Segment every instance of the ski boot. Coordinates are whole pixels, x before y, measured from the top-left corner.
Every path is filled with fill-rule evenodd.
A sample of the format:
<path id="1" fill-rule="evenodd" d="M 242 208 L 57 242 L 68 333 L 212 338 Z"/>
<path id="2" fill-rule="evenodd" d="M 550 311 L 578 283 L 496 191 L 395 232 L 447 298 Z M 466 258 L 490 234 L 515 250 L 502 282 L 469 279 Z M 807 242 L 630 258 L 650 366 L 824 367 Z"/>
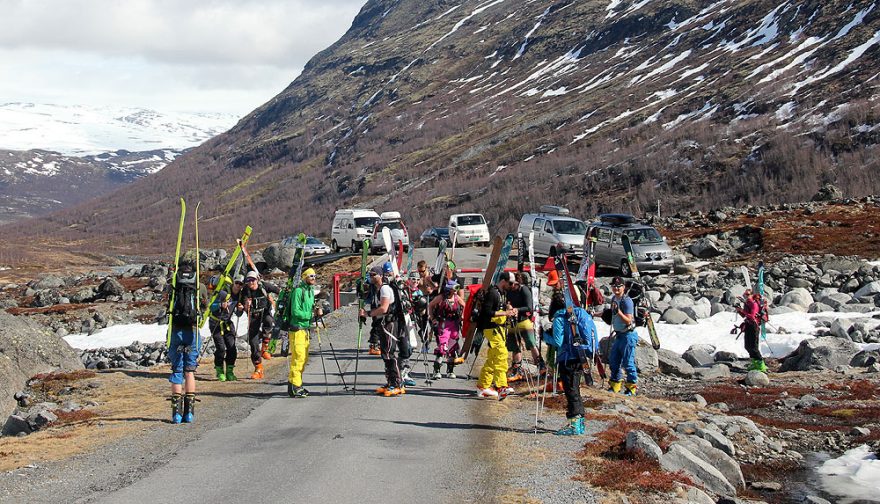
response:
<path id="1" fill-rule="evenodd" d="M 252 372 L 251 378 L 252 380 L 256 380 L 263 379 L 264 375 L 264 371 L 263 368 L 262 363 L 257 363 L 259 364 L 255 364 L 255 370 L 253 374 Z"/>
<path id="2" fill-rule="evenodd" d="M 627 396 L 633 396 L 637 395 L 637 387 L 636 383 L 627 381 L 624 385 L 624 395 Z"/>
<path id="3" fill-rule="evenodd" d="M 506 386 L 504 387 L 499 387 L 498 392 L 499 400 L 502 400 L 506 398 L 511 395 L 515 395 L 515 391 L 512 387 Z"/>
<path id="4" fill-rule="evenodd" d="M 183 416 L 182 421 L 185 423 L 192 423 L 194 420 L 194 407 L 197 400 L 194 393 L 186 393 L 184 397 L 183 406 Z"/>
<path id="5" fill-rule="evenodd" d="M 288 395 L 292 398 L 296 397 L 295 387 L 292 383 L 288 382 L 287 387 L 287 391 Z"/>
<path id="6" fill-rule="evenodd" d="M 234 373 L 234 365 L 229 365 L 228 363 L 226 366 L 226 370 L 225 375 L 226 381 L 237 381 L 237 377 Z"/>
<path id="7" fill-rule="evenodd" d="M 416 382 L 409 375 L 409 370 L 406 370 L 403 375 L 402 380 L 402 386 L 416 386 Z"/>
<path id="8" fill-rule="evenodd" d="M 382 394 L 386 397 L 398 396 L 399 395 L 406 392 L 402 392 L 402 387 L 397 387 L 389 386 Z"/>
<path id="9" fill-rule="evenodd" d="M 378 387 L 379 388 L 375 389 L 375 393 L 380 395 L 384 395 L 387 390 L 391 388 L 390 385 L 386 384 L 386 385 Z"/>
<path id="10" fill-rule="evenodd" d="M 478 387 L 477 390 L 477 396 L 480 398 L 497 398 L 499 395 L 499 393 L 491 388 L 485 388 L 485 389 Z"/>
<path id="11" fill-rule="evenodd" d="M 368 353 L 370 355 L 381 355 L 381 351 L 378 347 L 374 345 L 370 345 Z"/>
<path id="12" fill-rule="evenodd" d="M 170 399 L 171 405 L 171 419 L 172 423 L 176 424 L 180 424 L 183 420 L 182 409 L 182 396 L 178 393 L 173 393 Z"/>
<path id="13" fill-rule="evenodd" d="M 227 378 L 223 366 L 215 366 L 216 377 L 218 381 L 223 382 L 227 381 Z"/>
<path id="14" fill-rule="evenodd" d="M 560 393 L 564 391 L 563 386 L 561 381 L 557 381 L 555 384 L 551 382 L 546 384 L 545 388 L 545 392 L 550 392 L 555 394 Z"/>
<path id="15" fill-rule="evenodd" d="M 618 380 L 609 380 L 609 386 L 608 391 L 614 393 L 620 393 L 623 385 L 622 381 Z"/>
<path id="16" fill-rule="evenodd" d="M 268 342 L 267 350 L 270 355 L 275 353 L 277 346 L 278 339 L 270 339 L 269 344 Z"/>
<path id="17" fill-rule="evenodd" d="M 750 371 L 758 371 L 766 373 L 768 369 L 763 359 L 752 359 L 751 364 L 749 368 Z"/>
<path id="18" fill-rule="evenodd" d="M 454 367 L 455 366 L 451 364 L 447 364 L 447 367 L 446 378 L 451 379 L 455 379 L 456 377 L 455 373 L 453 371 Z"/>
<path id="19" fill-rule="evenodd" d="M 298 398 L 302 398 L 309 397 L 310 394 L 308 390 L 301 386 L 294 389 L 293 392 L 294 393 L 293 397 Z"/>
<path id="20" fill-rule="evenodd" d="M 433 380 L 438 380 L 442 378 L 440 371 L 441 364 L 439 362 L 435 362 L 433 366 L 434 371 L 432 377 Z"/>
<path id="21" fill-rule="evenodd" d="M 267 340 L 263 340 L 261 347 L 261 355 L 262 359 L 267 360 L 271 360 L 272 357 L 268 350 L 268 347 L 269 343 Z"/>
<path id="22" fill-rule="evenodd" d="M 523 371 L 521 366 L 521 362 L 517 363 L 513 363 L 512 366 L 507 375 L 507 382 L 511 383 L 523 380 Z"/>
<path id="23" fill-rule="evenodd" d="M 585 432 L 585 421 L 582 416 L 578 416 L 569 420 L 569 425 L 561 429 L 554 433 L 555 435 L 564 436 L 568 436 L 583 435 Z"/>
<path id="24" fill-rule="evenodd" d="M 465 362 L 465 358 L 463 357 L 456 357 L 454 360 L 454 364 L 462 364 Z"/>
<path id="25" fill-rule="evenodd" d="M 542 376 L 546 375 L 547 371 L 547 366 L 545 361 L 544 361 L 542 357 L 538 362 L 538 376 Z"/>

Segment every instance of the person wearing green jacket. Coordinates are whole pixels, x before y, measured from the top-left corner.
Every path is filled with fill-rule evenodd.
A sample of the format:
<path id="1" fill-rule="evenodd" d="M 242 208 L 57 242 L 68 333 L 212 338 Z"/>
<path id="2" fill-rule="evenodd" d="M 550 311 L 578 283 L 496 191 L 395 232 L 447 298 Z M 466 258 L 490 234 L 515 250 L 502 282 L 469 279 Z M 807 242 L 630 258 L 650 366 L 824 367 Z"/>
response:
<path id="1" fill-rule="evenodd" d="M 302 374 L 307 362 L 310 343 L 309 331 L 311 324 L 315 302 L 314 286 L 316 282 L 316 274 L 314 269 L 310 268 L 303 271 L 300 284 L 291 292 L 288 307 L 288 318 L 290 326 L 289 334 L 290 350 L 290 364 L 288 386 L 288 394 L 292 397 L 297 398 L 308 397 L 309 391 L 303 387 Z"/>

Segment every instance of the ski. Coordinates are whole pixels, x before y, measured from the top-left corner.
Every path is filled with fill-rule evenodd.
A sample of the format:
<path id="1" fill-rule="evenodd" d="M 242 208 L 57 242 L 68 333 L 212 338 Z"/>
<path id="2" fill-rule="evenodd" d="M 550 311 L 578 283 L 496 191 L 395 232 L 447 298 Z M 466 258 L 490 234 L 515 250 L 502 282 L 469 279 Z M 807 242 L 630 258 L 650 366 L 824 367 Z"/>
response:
<path id="1" fill-rule="evenodd" d="M 487 276 L 491 271 L 491 275 L 486 281 L 486 276 L 480 290 L 485 290 L 498 282 L 501 275 L 505 270 L 512 248 L 515 239 L 513 234 L 508 234 L 501 244 L 499 252 L 495 260 L 496 262 L 493 269 L 491 262 L 494 257 L 495 248 L 493 246 L 493 255 L 490 259 L 490 263 L 486 272 Z M 464 343 L 468 350 L 462 349 L 462 355 L 466 355 L 473 347 L 475 355 L 479 353 L 482 343 L 482 338 L 476 338 L 477 343 L 474 347 L 474 336 L 476 333 L 476 323 L 469 325 L 470 342 L 466 336 Z"/>
<path id="2" fill-rule="evenodd" d="M 407 253 L 407 260 L 406 267 L 404 271 L 408 274 L 412 273 L 413 269 L 414 254 L 415 246 L 409 246 Z"/>
<path id="3" fill-rule="evenodd" d="M 459 355 L 466 358 L 471 349 L 476 331 L 476 323 L 470 321 L 470 317 L 473 306 L 473 298 L 478 293 L 474 290 L 468 299 L 468 303 L 462 316 L 463 322 L 463 340 Z M 501 251 L 503 242 L 501 237 L 497 236 L 493 239 L 492 247 L 488 259 L 488 263 L 479 290 L 486 290 L 490 284 L 501 255 Z"/>
<path id="4" fill-rule="evenodd" d="M 584 299 L 579 302 L 577 298 L 577 291 L 571 277 L 568 267 L 568 259 L 565 253 L 560 255 L 562 267 L 562 271 L 559 276 L 564 280 L 564 291 L 568 291 L 568 296 L 571 298 L 572 306 L 580 306 L 585 309 L 587 309 L 589 291 L 588 289 L 583 293 Z M 585 363 L 588 365 L 587 373 L 591 373 L 592 366 L 595 366 L 602 382 L 606 379 L 606 374 L 604 365 L 598 355 L 598 341 L 593 341 L 593 358 Z M 573 323 L 572 331 L 577 330 Z"/>
<path id="5" fill-rule="evenodd" d="M 641 285 L 643 294 L 642 297 L 642 303 L 646 304 L 648 308 L 646 322 L 652 346 L 656 350 L 660 348 L 660 343 L 656 331 L 655 325 L 651 313 L 652 303 L 645 287 L 642 283 L 641 279 L 634 256 L 632 245 L 628 236 L 622 232 L 621 237 L 622 244 L 627 255 L 627 259 L 633 280 Z"/>
<path id="6" fill-rule="evenodd" d="M 286 284 L 279 294 L 276 303 L 276 313 L 280 326 L 280 330 L 286 330 L 290 327 L 286 318 L 287 314 L 288 303 L 293 292 L 300 284 L 305 258 L 305 249 L 307 238 L 304 233 L 299 233 L 292 241 L 294 245 L 294 255 L 292 263 L 288 272 L 288 276 Z M 273 339 L 276 340 L 280 338 L 279 333 L 273 332 Z"/>
<path id="7" fill-rule="evenodd" d="M 525 240 L 522 233 L 518 233 L 516 241 L 517 245 L 517 272 L 522 273 L 524 270 L 526 247 Z"/>
<path id="8" fill-rule="evenodd" d="M 367 268 L 368 256 L 371 244 L 369 239 L 364 239 L 361 248 L 361 256 L 360 277 L 357 281 L 358 301 L 358 332 L 356 352 L 356 359 L 355 376 L 352 390 L 352 394 L 356 393 L 360 348 L 363 332 L 363 328 L 365 321 L 360 316 L 360 311 L 364 309 L 366 292 L 370 291 L 367 276 Z"/>
<path id="9" fill-rule="evenodd" d="M 222 274 L 212 296 L 209 301 L 208 305 L 209 307 L 215 302 L 221 290 L 223 290 L 232 279 L 231 274 L 232 270 L 235 266 L 241 253 L 241 248 L 240 244 L 246 244 L 251 234 L 252 230 L 251 226 L 246 226 L 244 233 L 238 241 Z M 209 308 L 204 311 L 201 320 L 201 328 L 208 319 L 210 312 Z"/>
<path id="10" fill-rule="evenodd" d="M 196 310 L 198 310 L 198 303 L 201 298 L 200 277 L 200 264 L 201 260 L 200 255 L 198 226 L 199 214 L 198 214 L 201 202 L 198 201 L 194 211 L 195 253 L 195 266 L 196 274 L 195 278 L 196 286 Z M 196 331 L 202 326 L 202 321 L 199 316 L 200 312 L 197 312 Z M 196 340 L 198 343 L 198 338 Z"/>
<path id="11" fill-rule="evenodd" d="M 597 241 L 595 228 L 590 228 L 586 235 L 583 250 L 583 254 L 581 262 L 575 281 L 576 282 L 587 280 L 587 286 L 590 287 L 594 284 L 588 280 L 595 277 L 595 245 Z"/>
<path id="12" fill-rule="evenodd" d="M 760 308 L 762 316 L 761 317 L 761 337 L 767 344 L 766 327 L 766 308 L 765 310 L 766 303 L 764 298 L 765 292 L 765 285 L 764 281 L 765 269 L 763 261 L 758 262 L 757 281 L 757 292 L 759 296 L 761 304 Z"/>
<path id="13" fill-rule="evenodd" d="M 382 236 L 386 250 L 389 256 L 394 277 L 392 281 L 398 281 L 400 277 L 399 260 L 395 251 L 390 230 L 386 226 L 382 231 Z M 403 310 L 405 328 L 411 348 L 416 348 L 418 344 L 418 338 L 417 331 L 408 310 Z M 398 289 L 401 294 L 407 295 L 405 285 L 403 289 Z M 403 303 L 403 300 L 398 300 L 399 303 Z"/>
<path id="14" fill-rule="evenodd" d="M 742 265 L 740 268 L 741 273 L 743 277 L 746 289 L 750 291 L 752 290 L 752 285 L 750 277 L 749 272 L 746 266 Z"/>
<path id="15" fill-rule="evenodd" d="M 171 342 L 172 320 L 172 311 L 174 306 L 177 274 L 179 266 L 179 261 L 186 210 L 185 200 L 181 196 L 180 201 L 181 209 L 175 254 L 174 259 L 174 266 L 171 279 L 171 291 L 169 296 L 168 317 L 168 327 L 166 337 L 166 347 L 170 347 Z"/>

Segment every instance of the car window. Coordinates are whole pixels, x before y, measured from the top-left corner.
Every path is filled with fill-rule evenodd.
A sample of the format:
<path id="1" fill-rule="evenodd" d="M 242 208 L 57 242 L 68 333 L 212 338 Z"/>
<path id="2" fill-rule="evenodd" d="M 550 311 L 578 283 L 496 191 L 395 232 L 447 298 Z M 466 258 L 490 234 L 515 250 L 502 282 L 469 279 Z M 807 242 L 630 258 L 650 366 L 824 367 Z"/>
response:
<path id="1" fill-rule="evenodd" d="M 552 221 L 545 221 L 544 228 L 544 232 L 552 234 L 553 232 L 553 226 L 551 222 Z"/>
<path id="2" fill-rule="evenodd" d="M 610 242 L 612 233 L 611 230 L 603 228 L 597 228 L 597 240 L 605 242 Z"/>
<path id="3" fill-rule="evenodd" d="M 467 226 L 485 224 L 484 218 L 480 215 L 465 215 L 457 217 L 457 226 Z"/>
<path id="4" fill-rule="evenodd" d="M 535 219 L 532 226 L 532 229 L 537 231 L 542 229 L 544 221 L 543 219 Z"/>
<path id="5" fill-rule="evenodd" d="M 619 232 L 613 232 L 612 237 L 612 242 L 615 244 L 621 244 L 621 233 Z"/>
<path id="6" fill-rule="evenodd" d="M 369 228 L 374 227 L 375 223 L 379 221 L 379 219 L 374 217 L 361 217 L 359 218 L 355 218 L 354 221 L 355 225 L 360 228 Z M 351 227 L 351 225 L 348 226 Z"/>
<path id="7" fill-rule="evenodd" d="M 573 220 L 554 220 L 553 224 L 558 234 L 579 235 L 577 236 L 584 235 L 586 231 L 586 226 L 582 222 Z"/>
<path id="8" fill-rule="evenodd" d="M 645 243 L 655 243 L 662 242 L 662 236 L 653 228 L 641 228 L 643 229 L 629 230 L 625 232 L 633 244 Z"/>

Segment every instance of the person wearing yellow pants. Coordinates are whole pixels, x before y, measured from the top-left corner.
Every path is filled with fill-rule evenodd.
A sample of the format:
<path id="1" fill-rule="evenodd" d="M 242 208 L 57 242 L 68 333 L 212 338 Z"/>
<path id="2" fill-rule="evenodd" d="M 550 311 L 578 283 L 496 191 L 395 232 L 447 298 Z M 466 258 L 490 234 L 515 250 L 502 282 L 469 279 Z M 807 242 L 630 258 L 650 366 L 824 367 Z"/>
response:
<path id="1" fill-rule="evenodd" d="M 291 354 L 288 384 L 288 396 L 295 398 L 308 397 L 309 391 L 303 387 L 302 374 L 307 362 L 310 342 L 309 333 L 314 307 L 314 285 L 316 281 L 315 269 L 309 268 L 302 273 L 301 283 L 291 291 L 286 317 L 290 326 L 289 337 Z M 320 309 L 318 315 L 321 316 Z"/>
<path id="2" fill-rule="evenodd" d="M 508 316 L 516 316 L 517 310 L 510 307 L 502 297 L 504 292 L 509 290 L 514 281 L 512 273 L 502 273 L 496 285 L 488 288 L 478 315 L 477 324 L 489 346 L 487 358 L 481 371 L 477 386 L 477 396 L 483 398 L 493 398 L 498 397 L 502 399 L 515 392 L 508 385 L 507 376 L 508 371 L 505 324 Z M 494 382 L 497 391 L 491 388 Z"/>

